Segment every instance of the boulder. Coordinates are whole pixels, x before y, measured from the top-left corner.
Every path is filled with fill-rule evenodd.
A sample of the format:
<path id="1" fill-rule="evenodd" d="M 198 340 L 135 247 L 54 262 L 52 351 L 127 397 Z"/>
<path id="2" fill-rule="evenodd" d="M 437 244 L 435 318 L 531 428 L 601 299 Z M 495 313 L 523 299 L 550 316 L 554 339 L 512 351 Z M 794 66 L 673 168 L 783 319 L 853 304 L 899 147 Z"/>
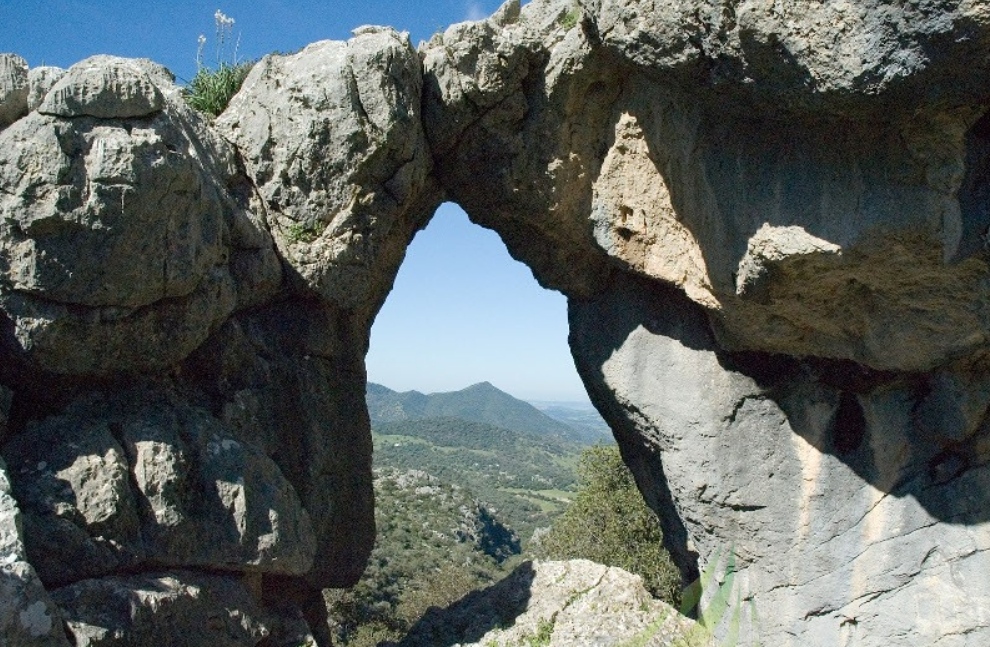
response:
<path id="1" fill-rule="evenodd" d="M 316 544 L 310 521 L 291 486 L 270 458 L 238 439 L 210 414 L 152 392 L 130 391 L 108 398 L 94 397 L 71 406 L 65 414 L 31 425 L 2 449 L 12 468 L 14 491 L 23 508 L 29 557 L 48 586 L 61 586 L 89 578 L 133 570 L 142 564 L 295 575 L 305 574 L 311 567 Z"/>
<path id="2" fill-rule="evenodd" d="M 431 608 L 402 641 L 386 644 L 395 647 L 436 647 L 453 644 L 478 647 L 538 644 L 553 647 L 613 646 L 633 644 L 661 647 L 678 644 L 695 627 L 695 623 L 665 603 L 651 597 L 642 584 L 641 578 L 616 567 L 608 567 L 585 560 L 525 562 L 504 579 L 484 590 L 474 591 L 445 609 Z"/>
<path id="3" fill-rule="evenodd" d="M 22 524 L 18 503 L 12 496 L 10 481 L 5 463 L 0 458 L 0 635 L 9 647 L 69 647 L 63 630 L 60 612 L 53 602 L 34 569 L 27 559 L 24 543 Z"/>
<path id="4" fill-rule="evenodd" d="M 0 54 L 0 132 L 28 112 L 28 66 L 26 61 L 21 57 L 14 54 Z"/>
<path id="5" fill-rule="evenodd" d="M 269 307 L 239 314 L 226 324 L 182 365 L 181 374 L 186 390 L 204 395 L 219 419 L 241 439 L 270 456 L 293 487 L 309 517 L 316 537 L 316 550 L 311 569 L 291 585 L 316 597 L 321 588 L 354 586 L 361 574 L 374 543 L 374 522 L 370 425 L 364 400 L 365 376 L 363 358 L 367 342 L 365 323 L 356 315 L 313 300 L 291 299 Z"/>
<path id="6" fill-rule="evenodd" d="M 258 645 L 271 634 L 265 612 L 251 596 L 247 588 L 237 578 L 178 571 L 152 573 L 87 580 L 54 591 L 53 596 L 63 612 L 68 633 L 76 647 L 141 647 L 240 647 Z"/>
<path id="7" fill-rule="evenodd" d="M 235 308 L 253 305 L 273 294 L 281 280 L 281 268 L 261 219 L 250 212 L 252 199 L 247 181 L 239 177 L 230 146 L 208 129 L 202 119 L 182 103 L 166 74 L 150 63 L 96 56 L 70 68 L 39 109 L 2 133 L 0 223 L 0 306 L 14 323 L 5 341 L 18 360 L 43 371 L 71 375 L 109 374 L 116 371 L 161 369 L 179 361 L 203 341 Z"/>
<path id="8" fill-rule="evenodd" d="M 71 66 L 46 94 L 37 111 L 43 114 L 67 118 L 88 116 L 103 119 L 122 119 L 148 117 L 162 111 L 165 101 L 161 91 L 146 73 L 127 59 L 98 55 Z"/>
<path id="9" fill-rule="evenodd" d="M 318 41 L 293 55 L 269 55 L 256 64 L 216 125 L 237 147 L 267 209 L 280 251 L 307 290 L 344 308 L 375 306 L 385 297 L 408 242 L 439 203 L 441 195 L 430 173 L 432 164 L 421 121 L 422 73 L 419 58 L 405 35 L 388 28 L 365 27 L 347 42 Z"/>

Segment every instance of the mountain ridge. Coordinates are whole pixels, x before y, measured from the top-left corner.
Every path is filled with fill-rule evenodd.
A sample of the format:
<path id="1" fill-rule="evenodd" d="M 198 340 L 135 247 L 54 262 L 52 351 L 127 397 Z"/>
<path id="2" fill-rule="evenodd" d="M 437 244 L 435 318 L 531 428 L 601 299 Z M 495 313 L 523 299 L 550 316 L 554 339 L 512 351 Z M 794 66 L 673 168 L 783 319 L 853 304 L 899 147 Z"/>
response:
<path id="1" fill-rule="evenodd" d="M 499 389 L 486 380 L 455 391 L 426 394 L 416 390 L 398 392 L 378 383 L 368 382 L 366 396 L 372 426 L 408 420 L 435 418 L 458 418 L 471 422 L 479 422 L 526 434 L 545 435 L 589 445 L 608 438 L 585 427 L 576 427 L 551 416 L 529 403 L 519 399 Z"/>

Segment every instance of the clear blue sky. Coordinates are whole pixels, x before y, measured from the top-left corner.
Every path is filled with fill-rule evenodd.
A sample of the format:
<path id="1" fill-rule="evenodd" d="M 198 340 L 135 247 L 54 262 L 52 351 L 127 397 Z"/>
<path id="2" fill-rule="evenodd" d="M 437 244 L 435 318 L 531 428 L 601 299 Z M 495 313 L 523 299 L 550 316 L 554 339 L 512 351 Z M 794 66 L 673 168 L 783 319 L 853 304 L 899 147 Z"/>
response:
<path id="1" fill-rule="evenodd" d="M 416 236 L 392 292 L 374 326 L 368 362 L 369 378 L 397 390 L 445 391 L 458 389 L 486 380 L 517 397 L 534 400 L 587 400 L 567 348 L 566 304 L 563 296 L 539 288 L 528 269 L 510 258 L 496 234 L 470 224 L 457 206 L 444 205 L 428 228 Z M 336 2 L 259 0 L 217 1 L 184 0 L 141 3 L 117 0 L 0 0 L 0 51 L 18 52 L 32 67 L 44 64 L 66 67 L 90 55 L 99 53 L 150 58 L 169 67 L 182 80 L 195 74 L 197 42 L 200 33 L 209 39 L 203 57 L 206 64 L 214 61 L 215 11 L 219 9 L 234 20 L 233 35 L 240 38 L 239 57 L 252 60 L 272 51 L 293 52 L 316 40 L 348 38 L 352 28 L 365 24 L 386 24 L 409 32 L 415 45 L 451 23 L 488 16 L 502 4 L 497 0 L 433 0 L 429 2 L 359 1 Z"/>

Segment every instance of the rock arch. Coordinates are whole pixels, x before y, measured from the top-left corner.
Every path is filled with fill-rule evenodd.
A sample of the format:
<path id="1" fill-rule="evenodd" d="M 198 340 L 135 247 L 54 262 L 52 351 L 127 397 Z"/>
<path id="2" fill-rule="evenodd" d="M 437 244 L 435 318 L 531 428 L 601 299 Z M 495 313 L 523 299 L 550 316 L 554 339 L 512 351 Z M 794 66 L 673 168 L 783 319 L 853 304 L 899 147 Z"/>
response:
<path id="1" fill-rule="evenodd" d="M 726 546 L 738 552 L 742 593 L 766 610 L 757 629 L 767 643 L 813 645 L 979 644 L 988 636 L 988 439 L 986 145 L 990 18 L 975 1 L 911 5 L 703 2 L 687 6 L 588 0 L 535 0 L 524 8 L 512 0 L 486 21 L 455 25 L 417 50 L 390 28 L 361 27 L 349 42 L 319 42 L 294 55 L 264 58 L 216 124 L 189 111 L 166 70 L 150 62 L 100 57 L 33 76 L 11 56 L 0 67 L 0 351 L 4 422 L 0 430 L 0 630 L 22 645 L 65 645 L 60 618 L 78 639 L 99 639 L 92 604 L 106 604 L 121 634 L 166 620 L 150 610 L 168 607 L 193 620 L 208 612 L 190 591 L 200 588 L 227 599 L 221 630 L 245 643 L 305 630 L 299 607 L 318 621 L 313 592 L 354 581 L 363 567 L 373 530 L 368 422 L 363 400 L 368 332 L 412 237 L 444 198 L 458 202 L 475 222 L 495 230 L 543 284 L 569 296 L 572 351 L 590 394 L 613 427 L 645 497 L 664 519 L 666 539 L 686 576 Z"/>

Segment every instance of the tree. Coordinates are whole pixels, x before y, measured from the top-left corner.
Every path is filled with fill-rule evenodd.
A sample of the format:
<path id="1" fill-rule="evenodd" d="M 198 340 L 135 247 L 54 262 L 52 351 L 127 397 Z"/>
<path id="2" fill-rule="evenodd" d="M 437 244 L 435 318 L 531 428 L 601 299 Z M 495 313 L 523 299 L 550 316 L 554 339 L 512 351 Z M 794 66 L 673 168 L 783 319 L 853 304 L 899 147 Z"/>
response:
<path id="1" fill-rule="evenodd" d="M 583 451 L 578 464 L 579 490 L 573 503 L 554 523 L 550 530 L 539 539 L 538 555 L 551 559 L 588 559 L 605 565 L 619 567 L 641 576 L 647 589 L 655 596 L 675 606 L 679 605 L 680 589 L 680 575 L 662 544 L 662 534 L 656 514 L 646 505 L 616 446 L 596 446 Z"/>

